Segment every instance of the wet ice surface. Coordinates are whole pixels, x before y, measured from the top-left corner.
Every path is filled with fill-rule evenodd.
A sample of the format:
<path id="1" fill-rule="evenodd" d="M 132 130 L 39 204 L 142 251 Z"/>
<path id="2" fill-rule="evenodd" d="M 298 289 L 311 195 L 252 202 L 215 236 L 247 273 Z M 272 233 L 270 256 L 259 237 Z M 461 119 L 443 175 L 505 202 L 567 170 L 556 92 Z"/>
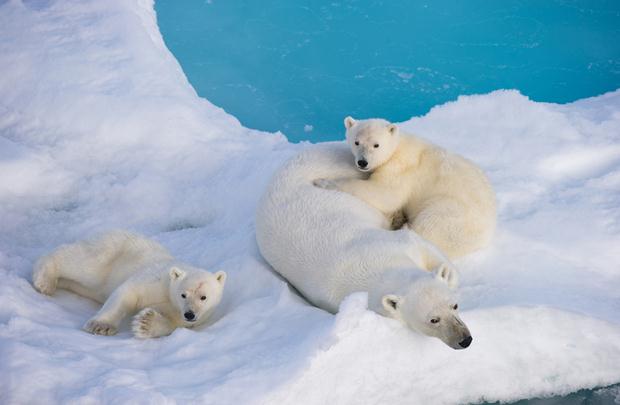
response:
<path id="1" fill-rule="evenodd" d="M 245 126 L 271 131 L 281 130 L 292 140 L 306 139 L 316 141 L 342 139 L 342 118 L 350 114 L 361 118 L 382 117 L 392 121 L 404 121 L 415 115 L 425 114 L 432 106 L 456 99 L 457 95 L 483 93 L 502 88 L 516 88 L 536 101 L 565 103 L 620 88 L 620 44 L 617 40 L 620 24 L 620 3 L 616 1 L 561 1 L 512 0 L 497 2 L 477 1 L 332 1 L 292 2 L 285 0 L 247 1 L 243 2 L 190 0 L 180 3 L 174 0 L 157 0 L 156 5 L 159 23 L 166 43 L 177 58 L 197 92 L 240 119 Z"/>
<path id="2" fill-rule="evenodd" d="M 336 317 L 306 304 L 272 273 L 258 253 L 254 239 L 254 213 L 257 202 L 273 171 L 307 144 L 289 144 L 283 136 L 247 129 L 230 115 L 197 96 L 160 37 L 152 6 L 148 1 L 9 1 L 0 4 L 0 245 L 0 403 L 117 403 L 122 401 L 232 403 L 448 403 L 508 401 L 568 393 L 620 383 L 620 178 L 620 91 L 566 105 L 536 103 L 512 90 L 461 99 L 433 109 L 428 115 L 403 122 L 402 127 L 476 160 L 489 174 L 498 195 L 500 210 L 498 231 L 492 246 L 458 262 L 462 280 L 460 308 L 475 337 L 470 349 L 455 352 L 436 340 L 412 334 L 398 324 L 366 310 L 364 293 L 349 297 Z M 93 303 L 64 291 L 51 298 L 36 293 L 30 283 L 31 267 L 38 256 L 61 244 L 116 227 L 129 228 L 159 240 L 181 260 L 229 274 L 226 293 L 213 325 L 200 331 L 180 329 L 168 337 L 149 341 L 134 340 L 126 327 L 115 337 L 90 336 L 79 329 L 98 307 Z M 602 391 L 610 401 L 618 397 L 616 388 Z"/>

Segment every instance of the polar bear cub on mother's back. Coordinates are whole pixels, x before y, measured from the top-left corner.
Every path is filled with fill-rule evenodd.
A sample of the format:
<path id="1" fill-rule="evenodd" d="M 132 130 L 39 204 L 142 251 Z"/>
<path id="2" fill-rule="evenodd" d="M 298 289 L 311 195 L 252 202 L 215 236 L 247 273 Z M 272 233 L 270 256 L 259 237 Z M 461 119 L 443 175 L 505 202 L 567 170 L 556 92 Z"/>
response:
<path id="1" fill-rule="evenodd" d="M 316 179 L 314 184 L 321 187 L 337 189 L 354 195 L 388 216 L 392 216 L 403 213 L 411 229 L 440 248 L 450 258 L 457 258 L 487 245 L 494 231 L 496 220 L 496 205 L 494 192 L 484 173 L 471 161 L 409 134 L 400 134 L 397 126 L 381 119 L 357 120 L 345 117 L 346 137 L 353 153 L 355 165 L 360 171 L 370 173 L 368 179 Z"/>
<path id="2" fill-rule="evenodd" d="M 137 235 L 122 231 L 113 231 L 95 239 L 62 246 L 38 261 L 33 272 L 33 284 L 40 293 L 52 295 L 58 286 L 104 304 L 101 310 L 85 324 L 84 329 L 92 334 L 111 335 L 116 333 L 121 322 L 125 317 L 140 311 L 134 318 L 132 326 L 135 337 L 146 338 L 169 335 L 178 327 L 194 327 L 202 324 L 207 320 L 221 300 L 227 273 L 219 271 L 214 274 L 176 261 L 165 248 L 156 242 Z"/>

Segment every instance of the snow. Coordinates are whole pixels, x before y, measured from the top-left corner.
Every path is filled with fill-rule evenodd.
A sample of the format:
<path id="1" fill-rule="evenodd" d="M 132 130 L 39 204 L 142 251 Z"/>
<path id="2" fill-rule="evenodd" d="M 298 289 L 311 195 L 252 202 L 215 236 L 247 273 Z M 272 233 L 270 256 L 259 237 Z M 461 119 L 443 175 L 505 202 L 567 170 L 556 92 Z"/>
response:
<path id="1" fill-rule="evenodd" d="M 437 340 L 416 335 L 394 322 L 367 311 L 364 293 L 350 296 L 336 317 L 306 304 L 277 277 L 259 255 L 254 238 L 254 209 L 273 171 L 308 144 L 290 144 L 282 134 L 270 134 L 243 128 L 235 118 L 196 95 L 159 34 L 151 0 L 70 1 L 0 0 L 0 290 L 0 403 L 105 403 L 110 402 L 171 403 L 187 401 L 210 403 L 452 403 L 510 400 L 565 393 L 620 383 L 620 91 L 565 105 L 534 103 L 513 90 L 463 97 L 402 124 L 403 128 L 472 158 L 487 171 L 497 191 L 500 207 L 498 230 L 492 247 L 456 262 L 461 270 L 460 313 L 475 337 L 470 349 L 454 352 Z M 97 309 L 96 304 L 64 291 L 50 298 L 37 293 L 29 283 L 34 260 L 57 245 L 117 227 L 141 232 L 160 241 L 182 260 L 229 274 L 225 297 L 213 325 L 201 330 L 177 330 L 169 337 L 148 341 L 133 340 L 126 325 L 115 337 L 91 336 L 79 328 Z"/>

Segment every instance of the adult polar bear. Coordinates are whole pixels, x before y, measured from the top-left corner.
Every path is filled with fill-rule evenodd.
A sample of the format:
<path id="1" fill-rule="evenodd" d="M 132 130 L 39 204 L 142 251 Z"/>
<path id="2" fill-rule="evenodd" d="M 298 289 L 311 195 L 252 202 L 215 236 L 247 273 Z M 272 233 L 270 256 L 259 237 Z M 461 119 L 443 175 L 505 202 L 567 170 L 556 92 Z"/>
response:
<path id="1" fill-rule="evenodd" d="M 341 301 L 348 295 L 357 291 L 369 291 L 369 308 L 383 315 L 397 319 L 416 331 L 439 338 L 452 348 L 459 349 L 469 346 L 472 339 L 468 329 L 458 317 L 456 302 L 449 287 L 456 287 L 457 273 L 447 258 L 434 246 L 406 228 L 394 231 L 390 230 L 391 223 L 382 213 L 350 194 L 320 188 L 313 185 L 313 181 L 320 178 L 367 178 L 351 164 L 350 151 L 346 145 L 339 143 L 330 143 L 310 148 L 291 160 L 275 174 L 258 207 L 256 221 L 257 242 L 264 258 L 312 303 L 331 312 L 336 312 Z M 433 273 L 424 271 L 436 263 L 440 264 Z"/>

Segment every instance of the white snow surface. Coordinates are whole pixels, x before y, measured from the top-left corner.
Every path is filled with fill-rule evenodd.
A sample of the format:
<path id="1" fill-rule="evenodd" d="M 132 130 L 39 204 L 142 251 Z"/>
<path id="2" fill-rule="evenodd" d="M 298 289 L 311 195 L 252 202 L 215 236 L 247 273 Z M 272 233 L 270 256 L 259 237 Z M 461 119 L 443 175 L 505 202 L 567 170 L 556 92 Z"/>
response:
<path id="1" fill-rule="evenodd" d="M 620 383 L 620 91 L 566 105 L 535 103 L 515 91 L 497 91 L 489 94 L 463 97 L 402 124 L 403 128 L 475 160 L 487 171 L 496 189 L 500 207 L 498 230 L 492 246 L 455 263 L 461 268 L 460 311 L 475 337 L 469 350 L 453 351 L 438 340 L 416 335 L 397 323 L 367 310 L 365 293 L 352 294 L 335 317 L 304 302 L 271 270 L 258 253 L 254 236 L 254 210 L 272 172 L 308 144 L 289 144 L 284 136 L 243 128 L 235 118 L 197 96 L 160 36 L 151 0 L 60 1 L 48 0 L 0 0 L 0 319 L 0 403 L 173 403 L 185 401 L 219 404 L 244 403 L 345 404 L 407 403 L 442 404 L 516 399 L 564 393 Z M 159 240 L 180 259 L 212 270 L 225 269 L 229 276 L 224 299 L 212 325 L 201 330 L 178 329 L 169 337 L 147 341 L 133 339 L 126 325 L 115 337 L 90 336 L 80 326 L 98 309 L 95 303 L 63 291 L 52 297 L 39 295 L 30 284 L 32 265 L 40 255 L 62 244 L 114 228 L 128 228 Z"/>

